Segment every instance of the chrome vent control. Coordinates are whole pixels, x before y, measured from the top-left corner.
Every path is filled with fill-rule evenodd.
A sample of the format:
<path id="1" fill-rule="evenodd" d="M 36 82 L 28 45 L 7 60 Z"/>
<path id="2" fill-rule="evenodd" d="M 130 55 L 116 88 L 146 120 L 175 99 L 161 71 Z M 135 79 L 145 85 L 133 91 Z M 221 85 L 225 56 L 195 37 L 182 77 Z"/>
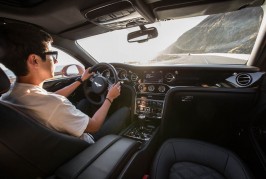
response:
<path id="1" fill-rule="evenodd" d="M 175 76 L 171 73 L 169 73 L 165 75 L 165 78 L 167 82 L 173 82 L 171 81 L 175 80 Z"/>
<path id="2" fill-rule="evenodd" d="M 131 76 L 131 80 L 133 81 L 137 81 L 138 80 L 138 76 L 137 75 L 133 73 Z"/>
<path id="3" fill-rule="evenodd" d="M 252 79 L 251 75 L 247 74 L 238 74 L 236 77 L 236 81 L 239 86 L 243 86 L 244 87 L 249 85 L 250 83 L 251 85 Z"/>

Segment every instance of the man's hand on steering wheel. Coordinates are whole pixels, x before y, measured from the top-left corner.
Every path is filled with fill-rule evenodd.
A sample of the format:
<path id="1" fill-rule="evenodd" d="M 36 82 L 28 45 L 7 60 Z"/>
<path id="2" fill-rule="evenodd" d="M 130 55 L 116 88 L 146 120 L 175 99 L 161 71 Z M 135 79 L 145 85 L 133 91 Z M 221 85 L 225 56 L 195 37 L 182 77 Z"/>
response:
<path id="1" fill-rule="evenodd" d="M 83 82 L 88 79 L 95 74 L 95 72 L 91 72 L 90 74 L 90 69 L 92 68 L 88 67 L 90 68 L 87 68 L 84 72 L 81 77 L 81 79 Z"/>
<path id="2" fill-rule="evenodd" d="M 92 76 L 89 81 L 88 79 L 84 81 L 83 86 L 85 97 L 86 97 L 88 101 L 95 105 L 101 105 L 105 101 L 106 95 L 107 94 L 111 96 L 107 96 L 113 99 L 112 100 L 118 97 L 120 93 L 120 83 L 118 83 L 118 77 L 116 69 L 110 64 L 106 63 L 99 63 L 86 70 L 88 72 L 89 74 L 83 77 L 90 78 L 88 77 Z M 105 68 L 109 69 L 112 74 L 112 79 L 110 79 L 106 77 L 99 73 L 96 73 L 99 68 Z M 90 71 L 91 71 L 95 72 L 94 76 L 93 73 L 89 73 Z"/>
<path id="3" fill-rule="evenodd" d="M 115 83 L 117 84 L 111 86 L 106 97 L 107 98 L 111 100 L 111 102 L 114 102 L 112 101 L 120 95 L 121 87 L 120 82 Z"/>

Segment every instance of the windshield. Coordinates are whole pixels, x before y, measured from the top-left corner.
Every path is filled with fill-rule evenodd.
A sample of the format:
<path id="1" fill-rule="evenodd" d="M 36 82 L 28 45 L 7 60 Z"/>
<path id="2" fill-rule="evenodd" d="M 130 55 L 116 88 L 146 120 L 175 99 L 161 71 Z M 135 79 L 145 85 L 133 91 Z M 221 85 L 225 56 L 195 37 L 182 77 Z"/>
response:
<path id="1" fill-rule="evenodd" d="M 252 8 L 248 8 L 233 12 L 212 15 L 187 18 L 183 19 L 169 20 L 157 22 L 146 26 L 147 27 L 155 27 L 158 32 L 158 37 L 154 38 L 142 43 L 135 42 L 130 44 L 127 40 L 127 35 L 132 32 L 140 29 L 137 27 L 126 29 L 118 30 L 78 40 L 77 43 L 93 57 L 98 62 L 109 62 L 132 64 L 165 65 L 186 64 L 245 64 L 249 58 L 255 42 L 263 16 L 263 11 L 261 7 L 256 7 Z"/>

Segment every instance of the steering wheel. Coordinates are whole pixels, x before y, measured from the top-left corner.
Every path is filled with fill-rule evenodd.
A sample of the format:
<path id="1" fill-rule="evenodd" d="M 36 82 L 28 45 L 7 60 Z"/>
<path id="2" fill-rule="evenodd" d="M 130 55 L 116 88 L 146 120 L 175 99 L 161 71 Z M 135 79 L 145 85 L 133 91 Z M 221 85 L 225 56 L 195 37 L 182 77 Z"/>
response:
<path id="1" fill-rule="evenodd" d="M 116 70 L 111 64 L 107 63 L 99 63 L 90 68 L 92 69 L 88 72 L 95 72 L 95 74 L 89 79 L 85 80 L 83 83 L 83 87 L 85 95 L 88 101 L 95 105 L 100 105 L 104 102 L 105 98 L 106 95 L 110 86 L 117 83 L 118 81 L 118 75 Z M 110 70 L 113 75 L 114 80 L 112 81 L 109 79 L 103 76 L 101 75 L 103 74 L 96 73 L 98 68 L 107 67 Z M 95 96 L 99 99 L 93 99 L 95 98 Z M 89 82 L 90 80 L 90 84 Z"/>

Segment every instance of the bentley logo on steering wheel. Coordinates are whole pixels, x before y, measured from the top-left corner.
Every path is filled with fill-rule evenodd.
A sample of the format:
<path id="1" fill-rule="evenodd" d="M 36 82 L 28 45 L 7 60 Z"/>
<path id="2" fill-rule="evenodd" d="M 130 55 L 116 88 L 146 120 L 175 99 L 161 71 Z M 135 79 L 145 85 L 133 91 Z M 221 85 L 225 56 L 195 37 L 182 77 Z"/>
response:
<path id="1" fill-rule="evenodd" d="M 96 82 L 94 82 L 97 87 L 101 87 L 102 85 Z"/>

